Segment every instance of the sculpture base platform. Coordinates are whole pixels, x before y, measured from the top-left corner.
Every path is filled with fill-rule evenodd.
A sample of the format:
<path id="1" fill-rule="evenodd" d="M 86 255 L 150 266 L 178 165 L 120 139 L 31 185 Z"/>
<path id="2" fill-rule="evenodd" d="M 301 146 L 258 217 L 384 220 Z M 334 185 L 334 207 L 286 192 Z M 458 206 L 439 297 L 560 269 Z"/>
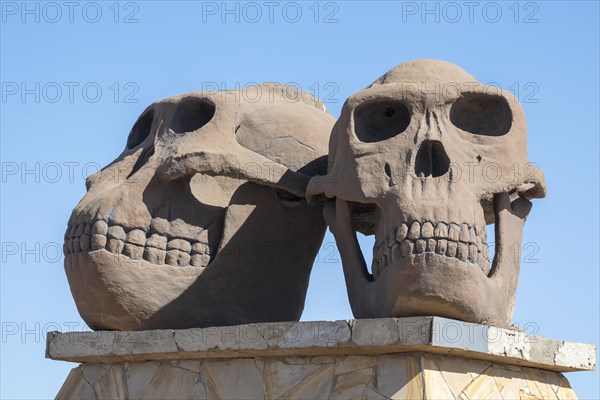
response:
<path id="1" fill-rule="evenodd" d="M 523 331 L 503 329 L 434 317 L 315 322 L 267 323 L 198 329 L 127 332 L 95 332 L 49 333 L 47 341 L 47 358 L 80 362 L 70 373 L 57 396 L 61 399 L 147 399 L 330 399 L 569 399 L 577 397 L 561 372 L 595 369 L 595 346 L 532 336 Z"/>

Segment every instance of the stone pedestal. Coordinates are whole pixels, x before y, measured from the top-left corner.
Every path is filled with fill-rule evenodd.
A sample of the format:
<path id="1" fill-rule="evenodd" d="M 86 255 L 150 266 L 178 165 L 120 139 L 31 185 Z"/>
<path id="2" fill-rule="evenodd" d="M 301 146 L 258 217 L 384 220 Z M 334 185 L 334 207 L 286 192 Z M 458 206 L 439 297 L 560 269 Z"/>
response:
<path id="1" fill-rule="evenodd" d="M 61 399 L 126 399 L 380 399 L 568 399 L 577 397 L 561 372 L 595 369 L 595 346 L 531 336 L 525 332 L 472 324 L 436 317 L 417 317 L 413 318 L 315 322 L 268 323 L 198 329 L 127 332 L 99 332 L 49 333 L 46 357 L 82 363 L 71 371 L 57 396 Z"/>

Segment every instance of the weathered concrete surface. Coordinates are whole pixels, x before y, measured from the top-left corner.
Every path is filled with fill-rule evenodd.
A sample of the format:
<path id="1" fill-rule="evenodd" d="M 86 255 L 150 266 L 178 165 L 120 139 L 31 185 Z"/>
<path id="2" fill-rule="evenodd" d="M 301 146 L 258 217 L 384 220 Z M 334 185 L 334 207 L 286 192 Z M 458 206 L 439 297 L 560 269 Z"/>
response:
<path id="1" fill-rule="evenodd" d="M 360 320 L 247 324 L 236 326 L 170 330 L 124 332 L 108 331 L 59 333 L 50 332 L 47 339 L 46 357 L 51 359 L 86 363 L 105 363 L 112 364 L 136 361 L 176 360 L 281 357 L 361 356 L 359 364 L 371 363 L 369 356 L 390 355 L 398 353 L 417 352 L 432 354 L 446 354 L 467 359 L 538 368 L 552 371 L 565 372 L 595 369 L 596 349 L 594 345 L 554 340 L 530 335 L 522 331 L 499 328 L 436 317 L 412 317 Z M 348 379 L 361 379 L 360 375 Z M 351 367 L 337 367 L 347 369 Z"/>

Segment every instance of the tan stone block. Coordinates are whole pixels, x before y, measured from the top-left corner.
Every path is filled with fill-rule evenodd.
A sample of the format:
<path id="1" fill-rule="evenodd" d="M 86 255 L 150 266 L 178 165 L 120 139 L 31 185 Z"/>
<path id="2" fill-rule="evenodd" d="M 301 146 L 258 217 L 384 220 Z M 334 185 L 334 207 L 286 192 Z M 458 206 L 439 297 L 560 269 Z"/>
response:
<path id="1" fill-rule="evenodd" d="M 87 400 L 96 399 L 96 396 L 92 388 L 85 379 L 83 373 L 79 367 L 78 367 L 71 370 L 60 390 L 56 397 L 57 400 L 78 399 Z"/>
<path id="2" fill-rule="evenodd" d="M 388 400 L 388 398 L 380 394 L 371 387 L 367 386 L 363 392 L 361 400 Z"/>
<path id="3" fill-rule="evenodd" d="M 333 378 L 333 364 L 329 364 L 321 367 L 307 377 L 281 398 L 285 399 L 327 399 L 331 390 Z"/>
<path id="4" fill-rule="evenodd" d="M 82 364 L 80 367 L 87 382 L 91 385 L 95 383 L 103 376 L 107 373 L 111 366 L 110 364 Z"/>
<path id="5" fill-rule="evenodd" d="M 177 368 L 182 368 L 196 373 L 200 373 L 201 364 L 201 360 L 180 360 L 177 364 Z"/>
<path id="6" fill-rule="evenodd" d="M 570 398 L 573 396 L 571 388 L 569 383 L 567 379 L 561 373 L 544 370 L 540 370 L 540 372 L 544 378 L 546 382 L 550 387 L 558 399 L 562 399 L 563 397 Z"/>
<path id="7" fill-rule="evenodd" d="M 528 387 L 528 384 L 520 368 L 516 366 L 510 366 L 506 365 L 501 367 L 494 367 L 492 373 L 494 376 L 497 384 L 501 393 L 502 398 L 506 400 L 513 399 L 519 400 L 522 392 L 529 394 L 531 393 Z"/>
<path id="8" fill-rule="evenodd" d="M 407 355 L 394 355 L 392 356 L 384 356 L 378 357 L 377 376 L 377 392 L 391 399 L 421 399 L 423 395 L 420 361 L 416 357 Z"/>
<path id="9" fill-rule="evenodd" d="M 335 390 L 328 399 L 335 400 L 348 400 L 361 399 L 366 389 L 366 385 L 355 386 L 344 390 Z"/>
<path id="10" fill-rule="evenodd" d="M 487 372 L 492 372 L 492 367 L 490 367 L 472 381 L 463 391 L 459 396 L 460 398 L 471 399 L 502 399 L 501 393 L 493 375 L 492 375 Z"/>
<path id="11" fill-rule="evenodd" d="M 151 361 L 147 362 L 134 362 L 130 363 L 126 366 L 125 375 L 128 391 L 129 398 L 132 400 L 137 400 L 141 398 L 152 379 L 160 367 L 161 363 L 157 361 Z"/>
<path id="12" fill-rule="evenodd" d="M 524 393 L 526 392 L 521 392 L 520 395 L 519 400 L 544 400 L 544 399 L 530 394 Z"/>
<path id="13" fill-rule="evenodd" d="M 342 391 L 353 387 L 360 386 L 364 388 L 371 380 L 373 376 L 374 372 L 373 368 L 364 368 L 366 369 L 356 370 L 343 375 L 339 375 L 337 378 L 336 384 L 334 388 L 334 392 L 338 390 Z"/>
<path id="14" fill-rule="evenodd" d="M 367 368 L 373 367 L 377 365 L 377 357 L 361 356 L 348 356 L 344 357 L 338 358 L 335 362 L 334 374 L 337 375 L 347 373 L 351 371 Z"/>
<path id="15" fill-rule="evenodd" d="M 462 392 L 472 381 L 476 377 L 483 371 L 490 366 L 491 362 L 476 360 L 469 360 L 458 357 L 452 357 L 424 354 L 425 358 L 434 360 L 435 364 L 455 396 Z"/>
<path id="16" fill-rule="evenodd" d="M 122 364 L 112 365 L 111 367 L 102 378 L 101 378 L 93 385 L 93 389 L 98 399 L 124 399 L 128 398 L 127 393 L 127 387 L 125 382 L 124 369 Z"/>
<path id="17" fill-rule="evenodd" d="M 563 399 L 568 400 L 574 400 L 578 399 L 574 391 L 570 388 L 560 387 L 557 392 L 557 395 L 558 399 L 563 400 Z"/>
<path id="18" fill-rule="evenodd" d="M 190 400 L 203 400 L 208 399 L 208 396 L 205 388 L 203 383 L 200 379 L 199 381 L 197 381 L 192 391 L 192 393 L 190 397 Z"/>
<path id="19" fill-rule="evenodd" d="M 455 394 L 439 370 L 435 360 L 424 357 L 422 358 L 423 366 L 423 377 L 424 391 L 427 398 L 438 400 L 454 400 L 460 392 Z"/>
<path id="20" fill-rule="evenodd" d="M 262 371 L 257 368 L 253 359 L 233 359 L 235 360 L 217 361 L 205 361 L 201 367 L 201 374 L 208 392 L 208 398 L 215 396 L 220 399 L 262 399 L 264 395 Z"/>
<path id="21" fill-rule="evenodd" d="M 264 377 L 265 394 L 266 398 L 278 398 L 285 394 L 309 375 L 321 367 L 317 364 L 294 364 L 290 365 L 278 360 L 265 360 Z"/>
<path id="22" fill-rule="evenodd" d="M 198 378 L 198 374 L 192 372 L 187 370 L 162 363 L 160 367 L 145 390 L 142 399 L 189 399 L 191 395 Z"/>
<path id="23" fill-rule="evenodd" d="M 522 370 L 528 385 L 529 390 L 534 396 L 545 399 L 555 399 L 557 398 L 555 393 L 552 389 L 546 382 L 540 370 L 532 368 L 523 367 Z"/>

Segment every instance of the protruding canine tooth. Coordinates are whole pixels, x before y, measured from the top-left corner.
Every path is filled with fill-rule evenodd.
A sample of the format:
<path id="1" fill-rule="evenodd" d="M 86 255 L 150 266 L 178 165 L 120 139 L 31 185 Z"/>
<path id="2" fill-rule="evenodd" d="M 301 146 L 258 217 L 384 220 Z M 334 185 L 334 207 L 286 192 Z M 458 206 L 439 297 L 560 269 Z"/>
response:
<path id="1" fill-rule="evenodd" d="M 190 253 L 191 249 L 191 245 L 187 240 L 179 239 L 171 239 L 167 244 L 167 250 L 179 250 L 183 252 Z"/>
<path id="2" fill-rule="evenodd" d="M 116 225 L 114 225 L 109 227 L 107 233 L 107 237 L 123 241 L 126 239 L 126 235 L 124 230 L 122 226 Z"/>
<path id="3" fill-rule="evenodd" d="M 412 254 L 414 245 L 412 241 L 408 240 L 404 240 L 401 244 L 401 252 L 403 257 L 407 257 Z"/>
<path id="4" fill-rule="evenodd" d="M 415 242 L 415 246 L 414 251 L 417 255 L 418 254 L 425 252 L 426 248 L 426 241 L 422 239 L 420 239 Z"/>
<path id="5" fill-rule="evenodd" d="M 482 243 L 482 254 L 485 260 L 489 260 L 489 247 L 487 243 Z"/>
<path id="6" fill-rule="evenodd" d="M 165 236 L 169 233 L 170 229 L 170 225 L 168 220 L 161 218 L 153 218 L 150 224 L 150 228 L 153 233 L 157 233 L 162 235 Z"/>
<path id="7" fill-rule="evenodd" d="M 164 250 L 159 249 L 150 247 L 145 247 L 143 255 L 143 259 L 151 263 L 160 265 L 164 264 L 166 255 L 166 251 Z"/>
<path id="8" fill-rule="evenodd" d="M 134 229 L 127 233 L 126 240 L 126 242 L 139 246 L 144 246 L 146 242 L 146 232 L 140 229 Z"/>
<path id="9" fill-rule="evenodd" d="M 208 230 L 206 229 L 201 231 L 195 236 L 195 240 L 204 243 L 208 243 Z"/>
<path id="10" fill-rule="evenodd" d="M 122 254 L 132 259 L 133 259 L 137 260 L 142 258 L 144 251 L 144 247 L 135 245 L 130 243 L 125 243 L 122 252 Z"/>
<path id="11" fill-rule="evenodd" d="M 446 239 L 448 236 L 448 227 L 445 223 L 441 222 L 439 222 L 436 226 L 434 232 L 434 236 L 437 238 L 441 238 Z"/>
<path id="12" fill-rule="evenodd" d="M 191 250 L 192 254 L 210 254 L 209 250 L 209 246 L 207 244 L 199 242 L 196 242 L 192 245 Z M 375 246 L 374 249 L 373 254 L 375 254 Z"/>
<path id="13" fill-rule="evenodd" d="M 469 261 L 476 263 L 478 259 L 478 250 L 476 245 L 475 244 L 471 244 L 470 246 L 469 244 Z"/>
<path id="14" fill-rule="evenodd" d="M 177 266 L 185 266 L 189 265 L 191 258 L 189 254 L 182 251 L 176 250 L 168 250 L 166 257 L 166 264 Z"/>
<path id="15" fill-rule="evenodd" d="M 478 263 L 479 267 L 486 276 L 488 275 L 491 269 L 491 267 L 490 263 L 481 256 L 480 256 L 477 265 Z"/>
<path id="16" fill-rule="evenodd" d="M 468 243 L 470 239 L 470 236 L 469 229 L 468 225 L 463 223 L 463 224 L 460 225 L 460 229 L 459 240 L 462 242 Z"/>
<path id="17" fill-rule="evenodd" d="M 432 223 L 428 221 L 424 223 L 423 224 L 421 228 L 421 235 L 424 239 L 428 239 L 433 237 L 434 235 L 434 228 Z"/>
<path id="18" fill-rule="evenodd" d="M 97 220 L 93 225 L 92 228 L 92 234 L 97 234 L 106 235 L 108 231 L 108 225 L 105 221 L 101 220 Z"/>
<path id="19" fill-rule="evenodd" d="M 158 234 L 152 234 L 146 241 L 146 247 L 150 247 L 163 250 L 166 249 L 167 243 L 167 238 Z"/>
<path id="20" fill-rule="evenodd" d="M 91 238 L 91 242 L 92 250 L 95 250 L 104 249 L 106 245 L 107 239 L 105 235 L 101 234 L 93 234 Z"/>
<path id="21" fill-rule="evenodd" d="M 91 243 L 91 237 L 87 234 L 83 234 L 80 238 L 79 242 L 81 251 L 87 251 L 90 249 Z"/>
<path id="22" fill-rule="evenodd" d="M 401 243 L 406 237 L 408 233 L 408 227 L 406 224 L 402 224 L 397 228 L 396 235 L 396 241 L 399 243 Z"/>
<path id="23" fill-rule="evenodd" d="M 190 262 L 192 266 L 199 267 L 205 267 L 209 264 L 210 260 L 209 256 L 205 254 L 195 254 L 191 256 L 191 260 Z"/>
<path id="24" fill-rule="evenodd" d="M 420 237 L 421 227 L 420 223 L 418 221 L 414 221 L 412 224 L 408 233 L 408 238 L 414 240 L 418 239 Z"/>
<path id="25" fill-rule="evenodd" d="M 426 247 L 426 251 L 430 252 L 434 252 L 436 247 L 436 240 L 434 239 L 428 239 L 427 242 Z"/>
<path id="26" fill-rule="evenodd" d="M 121 254 L 122 251 L 124 246 L 124 241 L 117 239 L 113 238 L 109 238 L 106 247 L 106 249 L 112 253 Z"/>
<path id="27" fill-rule="evenodd" d="M 448 244 L 447 240 L 443 239 L 441 239 L 437 241 L 436 249 L 436 253 L 442 255 L 446 255 L 447 245 Z"/>
<path id="28" fill-rule="evenodd" d="M 456 224 L 452 223 L 449 225 L 448 236 L 449 240 L 453 241 L 455 242 L 459 240 L 460 234 L 460 227 Z"/>
<path id="29" fill-rule="evenodd" d="M 446 255 L 449 257 L 455 257 L 457 252 L 457 242 L 452 241 L 448 241 L 447 246 Z"/>
<path id="30" fill-rule="evenodd" d="M 461 261 L 465 261 L 468 259 L 469 249 L 467 244 L 463 243 L 458 243 L 457 252 L 457 258 L 461 260 Z"/>

